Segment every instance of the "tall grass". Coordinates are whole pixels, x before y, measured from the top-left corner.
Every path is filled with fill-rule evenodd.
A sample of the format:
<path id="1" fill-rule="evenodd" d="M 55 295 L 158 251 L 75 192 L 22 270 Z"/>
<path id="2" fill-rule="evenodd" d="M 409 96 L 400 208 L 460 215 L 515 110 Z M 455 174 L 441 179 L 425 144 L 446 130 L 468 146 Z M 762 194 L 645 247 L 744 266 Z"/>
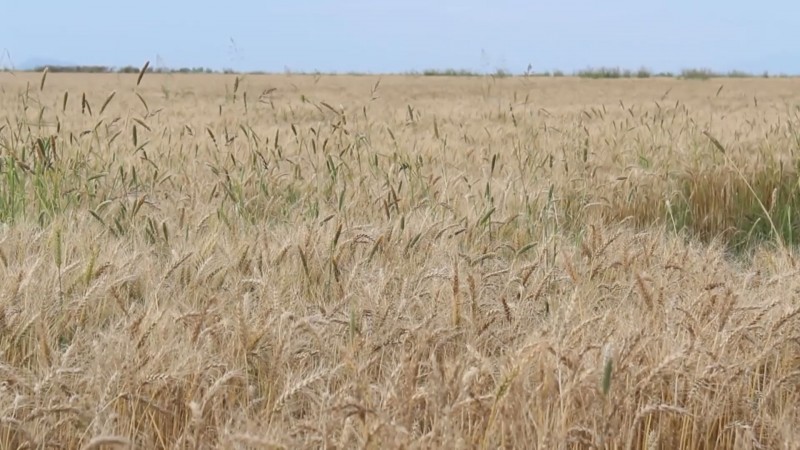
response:
<path id="1" fill-rule="evenodd" d="M 461 77 L 187 76 L 153 74 L 147 66 L 123 75 L 23 74 L 4 76 L 0 104 L 9 117 L 0 127 L 0 374 L 0 448 L 682 448 L 789 448 L 798 440 L 796 403 L 798 308 L 790 294 L 800 288 L 795 265 L 798 119 L 792 107 L 798 92 L 790 81 L 759 80 L 755 99 L 752 81 L 728 80 L 724 87 L 662 80 L 596 83 L 566 78 Z"/>

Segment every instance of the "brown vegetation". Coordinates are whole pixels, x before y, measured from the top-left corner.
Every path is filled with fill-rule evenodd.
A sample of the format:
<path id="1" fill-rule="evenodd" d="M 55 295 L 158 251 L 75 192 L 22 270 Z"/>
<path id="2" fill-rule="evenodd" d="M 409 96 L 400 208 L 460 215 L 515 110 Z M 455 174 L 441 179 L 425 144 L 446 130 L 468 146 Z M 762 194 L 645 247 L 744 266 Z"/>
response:
<path id="1" fill-rule="evenodd" d="M 85 74 L 0 74 L 0 280 L 0 448 L 646 448 L 651 449 L 798 448 L 800 284 L 795 253 L 799 82 L 794 80 L 609 80 L 499 78 Z"/>

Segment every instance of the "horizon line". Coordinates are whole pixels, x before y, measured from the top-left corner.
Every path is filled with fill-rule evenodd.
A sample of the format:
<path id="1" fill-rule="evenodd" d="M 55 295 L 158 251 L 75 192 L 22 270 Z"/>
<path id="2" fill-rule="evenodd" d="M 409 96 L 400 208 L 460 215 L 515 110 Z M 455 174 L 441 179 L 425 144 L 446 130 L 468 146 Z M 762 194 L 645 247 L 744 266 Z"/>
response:
<path id="1" fill-rule="evenodd" d="M 131 65 L 117 66 L 86 64 L 44 64 L 20 69 L 0 65 L 0 72 L 40 73 L 46 70 L 51 73 L 138 73 L 144 70 L 147 73 L 188 74 L 282 75 L 337 76 L 345 75 L 356 76 L 441 76 L 464 77 L 570 77 L 593 78 L 766 78 L 792 78 L 800 76 L 800 73 L 772 72 L 765 70 L 756 72 L 735 69 L 719 71 L 704 67 L 684 68 L 679 71 L 653 71 L 645 66 L 641 66 L 637 69 L 631 69 L 620 66 L 587 66 L 586 68 L 569 71 L 558 69 L 534 71 L 530 65 L 526 71 L 516 72 L 500 68 L 490 71 L 450 68 L 438 68 L 414 69 L 403 71 L 362 71 L 356 70 L 348 71 L 294 70 L 288 67 L 281 71 L 259 70 L 237 70 L 230 68 L 215 69 L 203 66 L 185 67 L 151 67 L 149 61 L 140 67 Z"/>

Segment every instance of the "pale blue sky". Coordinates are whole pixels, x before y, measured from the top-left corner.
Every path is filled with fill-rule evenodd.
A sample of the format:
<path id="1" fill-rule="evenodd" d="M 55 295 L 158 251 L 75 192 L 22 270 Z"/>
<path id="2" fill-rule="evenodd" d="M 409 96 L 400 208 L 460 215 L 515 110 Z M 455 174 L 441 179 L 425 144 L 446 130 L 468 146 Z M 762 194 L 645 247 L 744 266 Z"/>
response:
<path id="1" fill-rule="evenodd" d="M 430 68 L 461 68 L 479 71 L 507 70 L 522 73 L 530 63 L 538 71 L 558 68 L 568 72 L 590 66 L 618 66 L 635 69 L 643 65 L 658 71 L 700 66 L 723 71 L 733 69 L 777 73 L 800 73 L 800 2 L 788 0 L 741 1 L 703 0 L 563 0 L 544 2 L 513 0 L 341 0 L 229 1 L 141 0 L 119 2 L 111 0 L 55 0 L 25 1 L 3 0 L 0 6 L 0 66 L 20 66 L 40 61 L 116 66 L 150 64 L 172 67 L 190 66 L 259 70 L 400 72 Z"/>

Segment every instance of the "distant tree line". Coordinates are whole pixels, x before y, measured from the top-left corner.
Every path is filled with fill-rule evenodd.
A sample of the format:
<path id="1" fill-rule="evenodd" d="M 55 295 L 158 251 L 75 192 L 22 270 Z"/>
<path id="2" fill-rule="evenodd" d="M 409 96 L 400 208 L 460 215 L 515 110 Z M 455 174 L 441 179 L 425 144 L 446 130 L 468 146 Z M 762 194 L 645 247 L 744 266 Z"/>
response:
<path id="1" fill-rule="evenodd" d="M 46 67 L 50 73 L 129 73 L 134 74 L 139 73 L 141 67 L 130 66 L 126 66 L 118 68 L 98 65 L 77 65 L 73 66 L 55 65 L 49 65 L 45 66 L 37 66 L 31 69 L 32 72 L 42 72 Z M 208 67 L 178 68 L 157 68 L 149 67 L 146 72 L 151 73 L 221 73 Z M 221 72 L 228 73 L 233 73 L 231 69 L 226 69 Z"/>
<path id="2" fill-rule="evenodd" d="M 789 77 L 794 75 L 761 73 L 757 74 L 735 70 L 727 72 L 719 72 L 704 68 L 692 68 L 684 69 L 677 73 L 669 72 L 659 72 L 655 73 L 644 67 L 634 70 L 624 69 L 617 67 L 601 67 L 580 69 L 568 74 L 560 70 L 546 71 L 533 71 L 530 65 L 525 72 L 516 74 L 504 69 L 498 69 L 491 73 L 484 73 L 463 69 L 427 69 L 421 72 L 417 71 L 404 72 L 400 75 L 417 76 L 476 77 L 489 76 L 500 78 L 516 76 L 529 77 L 558 77 L 571 76 L 583 78 L 644 78 L 657 77 L 691 79 L 704 79 L 724 77 L 731 78 L 762 77 Z M 28 71 L 41 72 L 47 67 L 48 71 L 54 73 L 121 73 L 136 74 L 142 69 L 135 66 L 113 67 L 97 65 L 51 65 L 34 67 Z M 148 67 L 147 73 L 210 74 L 214 73 L 235 74 L 245 73 L 250 74 L 268 74 L 272 72 L 258 71 L 241 72 L 230 69 L 215 70 L 205 67 L 160 68 Z M 340 75 L 340 73 L 320 72 L 296 72 L 288 69 L 283 72 L 288 75 Z M 347 72 L 346 75 L 389 75 L 380 73 Z M 0 71 L 9 71 L 9 68 L 2 68 Z"/>

